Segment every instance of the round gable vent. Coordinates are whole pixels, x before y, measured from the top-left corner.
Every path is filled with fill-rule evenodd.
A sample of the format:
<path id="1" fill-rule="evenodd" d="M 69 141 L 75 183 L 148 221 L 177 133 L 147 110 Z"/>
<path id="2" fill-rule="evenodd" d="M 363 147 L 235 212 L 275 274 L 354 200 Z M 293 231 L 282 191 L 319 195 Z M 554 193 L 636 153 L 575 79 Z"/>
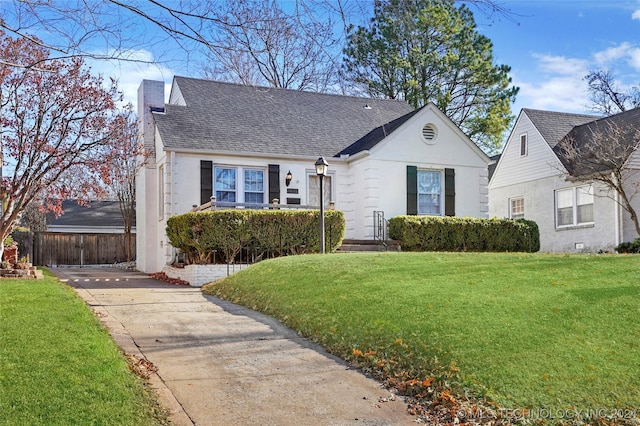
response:
<path id="1" fill-rule="evenodd" d="M 425 124 L 422 130 L 422 135 L 426 143 L 430 144 L 434 144 L 436 140 L 437 134 L 437 130 L 433 124 L 429 123 Z"/>

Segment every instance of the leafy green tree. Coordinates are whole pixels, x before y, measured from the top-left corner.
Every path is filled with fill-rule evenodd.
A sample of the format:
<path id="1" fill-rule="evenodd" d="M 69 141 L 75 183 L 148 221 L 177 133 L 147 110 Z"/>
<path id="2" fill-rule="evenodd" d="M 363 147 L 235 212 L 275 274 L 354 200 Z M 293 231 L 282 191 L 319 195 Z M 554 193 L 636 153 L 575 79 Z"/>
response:
<path id="1" fill-rule="evenodd" d="M 452 0 L 375 0 L 374 14 L 369 27 L 350 27 L 345 50 L 344 71 L 348 79 L 362 86 L 370 96 L 404 100 L 416 108 L 433 102 L 474 141 L 487 152 L 494 152 L 499 148 L 505 131 L 509 128 L 514 117 L 511 113 L 511 105 L 518 91 L 517 87 L 511 87 L 510 66 L 494 64 L 491 41 L 477 31 L 472 13 L 463 5 L 456 9 Z"/>

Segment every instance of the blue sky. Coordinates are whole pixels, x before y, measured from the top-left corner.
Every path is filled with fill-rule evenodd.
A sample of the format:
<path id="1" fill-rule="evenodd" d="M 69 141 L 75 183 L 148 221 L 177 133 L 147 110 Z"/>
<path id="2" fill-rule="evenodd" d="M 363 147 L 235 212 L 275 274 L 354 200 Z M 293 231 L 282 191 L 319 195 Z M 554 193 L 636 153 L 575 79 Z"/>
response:
<path id="1" fill-rule="evenodd" d="M 584 77 L 591 69 L 600 68 L 610 70 L 620 81 L 622 87 L 640 85 L 640 1 L 602 0 L 518 1 L 514 0 L 501 3 L 512 12 L 512 21 L 503 17 L 492 22 L 475 13 L 479 30 L 493 41 L 495 61 L 512 66 L 511 76 L 515 85 L 521 88 L 513 110 L 517 114 L 521 108 L 529 108 L 582 113 L 586 111 L 589 101 Z"/>
<path id="2" fill-rule="evenodd" d="M 473 8 L 479 30 L 493 41 L 495 62 L 512 66 L 511 76 L 515 85 L 520 87 L 520 92 L 512 111 L 516 116 L 522 108 L 530 108 L 579 113 L 587 112 L 589 101 L 584 77 L 592 68 L 610 69 L 619 80 L 622 87 L 640 85 L 640 0 L 497 0 L 498 4 L 511 11 L 507 17 L 496 15 L 490 18 Z M 116 65 L 94 64 L 94 69 L 108 74 L 116 74 L 127 99 L 135 102 L 136 90 L 142 79 L 162 79 L 169 85 L 174 74 L 190 76 L 198 76 L 201 67 L 196 57 L 189 61 L 177 62 L 154 66 L 144 66 L 128 63 Z M 171 48 L 165 44 L 140 46 L 132 55 L 149 60 L 165 58 Z"/>

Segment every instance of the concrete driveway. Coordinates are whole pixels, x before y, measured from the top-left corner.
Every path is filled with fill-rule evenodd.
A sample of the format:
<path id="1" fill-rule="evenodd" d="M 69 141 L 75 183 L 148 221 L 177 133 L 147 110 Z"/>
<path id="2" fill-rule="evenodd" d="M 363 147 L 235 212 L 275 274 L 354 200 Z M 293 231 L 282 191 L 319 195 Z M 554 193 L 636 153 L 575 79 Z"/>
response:
<path id="1" fill-rule="evenodd" d="M 367 378 L 272 318 L 213 297 L 203 295 L 198 288 L 171 285 L 155 280 L 144 274 L 107 267 L 60 268 L 51 269 L 60 279 L 70 284 L 95 312 L 121 348 L 127 353 L 147 360 L 157 368 L 157 373 L 151 375 L 150 383 L 158 392 L 161 402 L 169 411 L 173 425 L 400 425 L 414 422 L 400 398 L 395 398 L 375 381 Z"/>

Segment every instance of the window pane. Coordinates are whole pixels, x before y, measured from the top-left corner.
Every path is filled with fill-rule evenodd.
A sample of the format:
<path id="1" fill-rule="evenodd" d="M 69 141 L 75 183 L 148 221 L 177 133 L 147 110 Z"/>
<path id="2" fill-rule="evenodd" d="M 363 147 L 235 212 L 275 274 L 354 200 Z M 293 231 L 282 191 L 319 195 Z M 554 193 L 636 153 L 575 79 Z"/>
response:
<path id="1" fill-rule="evenodd" d="M 432 171 L 418 171 L 418 194 L 440 194 L 441 189 L 440 176 L 440 172 Z"/>
<path id="2" fill-rule="evenodd" d="M 264 172 L 261 170 L 244 170 L 245 181 L 244 186 L 245 191 L 256 192 L 264 192 Z"/>
<path id="3" fill-rule="evenodd" d="M 245 203 L 251 203 L 262 204 L 263 202 L 263 193 L 256 193 L 249 192 L 245 193 Z"/>
<path id="4" fill-rule="evenodd" d="M 440 207 L 440 194 L 418 194 L 418 214 L 425 215 L 440 215 L 441 210 Z"/>
<path id="5" fill-rule="evenodd" d="M 593 204 L 593 188 L 590 186 L 586 187 L 583 187 L 577 188 L 577 205 Z"/>
<path id="6" fill-rule="evenodd" d="M 593 204 L 586 204 L 577 207 L 578 223 L 590 223 L 594 222 Z"/>
<path id="7" fill-rule="evenodd" d="M 233 168 L 221 168 L 215 167 L 215 184 L 216 190 L 228 191 L 232 190 L 235 191 L 236 187 L 236 170 Z"/>
<path id="8" fill-rule="evenodd" d="M 244 203 L 255 203 L 260 204 L 264 202 L 264 171 L 262 170 L 244 169 Z"/>
<path id="9" fill-rule="evenodd" d="M 418 194 L 418 214 L 423 215 L 441 215 L 441 171 L 434 171 L 418 170 L 417 174 Z"/>
<path id="10" fill-rule="evenodd" d="M 214 175 L 215 179 L 215 192 L 217 201 L 232 202 L 236 202 L 236 168 L 229 168 L 215 167 Z"/>
<path id="11" fill-rule="evenodd" d="M 216 201 L 231 202 L 236 202 L 236 194 L 235 192 L 225 191 L 216 191 Z"/>
<path id="12" fill-rule="evenodd" d="M 558 208 L 557 215 L 557 222 L 558 226 L 572 225 L 573 223 L 573 209 L 572 207 L 568 207 L 566 208 Z"/>
<path id="13" fill-rule="evenodd" d="M 566 190 L 556 191 L 557 201 L 557 205 L 558 209 L 563 208 L 572 207 L 573 205 L 573 189 L 570 189 Z"/>
<path id="14" fill-rule="evenodd" d="M 524 198 L 517 198 L 515 199 L 511 199 L 511 218 L 513 219 L 517 219 L 524 218 Z"/>

